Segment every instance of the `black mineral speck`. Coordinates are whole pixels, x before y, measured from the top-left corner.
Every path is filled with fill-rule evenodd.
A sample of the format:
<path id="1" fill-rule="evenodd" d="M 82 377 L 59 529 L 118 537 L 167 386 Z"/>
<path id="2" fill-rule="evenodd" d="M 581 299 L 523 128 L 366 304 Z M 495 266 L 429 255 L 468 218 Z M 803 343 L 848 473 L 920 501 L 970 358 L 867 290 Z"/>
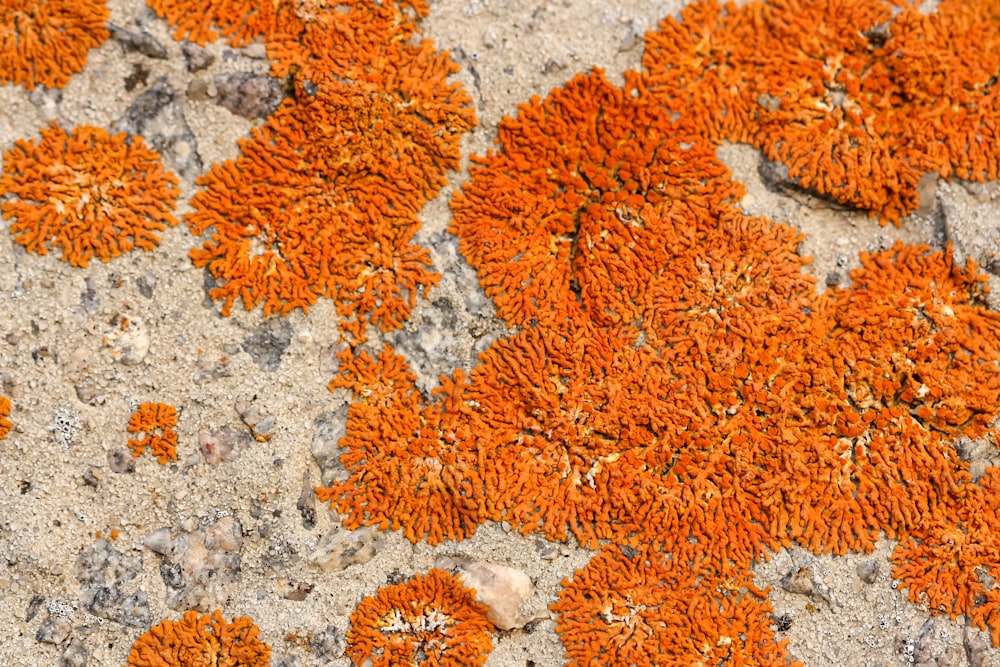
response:
<path id="1" fill-rule="evenodd" d="M 786 614 L 780 614 L 773 617 L 773 621 L 778 632 L 787 632 L 792 626 L 792 619 L 790 615 Z"/>
<path id="2" fill-rule="evenodd" d="M 45 600 L 44 596 L 35 593 L 30 600 L 27 608 L 25 621 L 29 622 L 34 619 Z"/>

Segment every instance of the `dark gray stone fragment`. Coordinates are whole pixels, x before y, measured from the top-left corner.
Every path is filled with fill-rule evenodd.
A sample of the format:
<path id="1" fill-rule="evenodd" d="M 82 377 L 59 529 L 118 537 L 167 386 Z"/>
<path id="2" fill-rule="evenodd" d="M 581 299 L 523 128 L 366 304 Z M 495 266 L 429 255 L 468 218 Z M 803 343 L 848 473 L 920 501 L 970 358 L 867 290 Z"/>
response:
<path id="1" fill-rule="evenodd" d="M 181 50 L 186 62 L 186 66 L 189 72 L 195 72 L 200 71 L 210 66 L 215 60 L 215 56 L 207 49 L 191 42 L 184 42 L 181 46 Z"/>
<path id="2" fill-rule="evenodd" d="M 58 645 L 65 641 L 69 636 L 72 630 L 72 623 L 68 618 L 61 616 L 50 616 L 47 620 L 42 623 L 36 634 L 36 642 Z"/>
<path id="3" fill-rule="evenodd" d="M 293 332 L 290 322 L 283 318 L 269 318 L 256 331 L 244 337 L 242 348 L 260 368 L 272 373 L 278 369 L 283 355 L 291 343 Z"/>
<path id="4" fill-rule="evenodd" d="M 169 167 L 183 176 L 192 179 L 204 170 L 197 148 L 197 140 L 186 121 L 180 101 L 174 89 L 165 77 L 159 77 L 149 89 L 137 97 L 121 119 L 112 126 L 112 131 L 143 136 L 147 144 L 162 155 L 165 162 Z"/>
<path id="5" fill-rule="evenodd" d="M 77 558 L 77 578 L 80 583 L 79 597 L 81 606 L 94 615 L 121 623 L 141 627 L 149 623 L 149 613 L 144 592 L 135 590 L 134 583 L 142 569 L 142 559 L 114 550 L 106 540 L 98 539 Z"/>
<path id="6" fill-rule="evenodd" d="M 156 59 L 166 59 L 168 55 L 167 49 L 146 31 L 132 31 L 109 23 L 107 26 L 112 39 L 120 43 L 126 52 L 138 52 L 148 57 Z"/>
<path id="7" fill-rule="evenodd" d="M 265 118 L 273 113 L 279 106 L 286 94 L 281 81 L 265 74 L 255 74 L 248 72 L 236 72 L 214 76 L 214 82 L 217 92 L 216 102 L 235 115 L 245 118 Z"/>
<path id="8" fill-rule="evenodd" d="M 72 638 L 60 658 L 60 667 L 86 667 L 89 659 L 89 652 L 85 644 L 77 638 Z"/>

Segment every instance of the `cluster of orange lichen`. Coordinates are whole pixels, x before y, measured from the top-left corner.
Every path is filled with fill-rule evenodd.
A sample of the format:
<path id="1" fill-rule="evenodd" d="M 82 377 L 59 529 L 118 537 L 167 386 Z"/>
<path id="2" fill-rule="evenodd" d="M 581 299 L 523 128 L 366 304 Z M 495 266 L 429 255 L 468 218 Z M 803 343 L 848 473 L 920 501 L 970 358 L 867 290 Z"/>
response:
<path id="1" fill-rule="evenodd" d="M 670 560 L 618 558 L 581 573 L 580 590 L 613 566 L 635 580 L 636 598 L 663 600 L 642 622 L 649 639 L 620 640 L 622 654 L 634 659 L 652 647 L 682 662 L 692 654 L 669 637 L 720 622 L 716 602 L 680 611 L 648 568 L 669 570 L 683 589 L 688 568 L 706 601 L 743 589 L 748 566 L 774 548 L 798 543 L 817 552 L 870 550 L 881 534 L 929 545 L 937 520 L 954 526 L 979 490 L 948 439 L 994 435 L 989 423 L 1000 411 L 1000 316 L 983 307 L 984 280 L 972 265 L 957 268 L 948 253 L 904 245 L 863 257 L 852 286 L 817 295 L 814 280 L 802 273 L 798 231 L 767 219 L 744 215 L 734 203 L 743 192 L 715 156 L 712 144 L 683 119 L 673 121 L 639 76 L 629 75 L 623 88 L 610 85 L 599 72 L 580 76 L 501 123 L 498 140 L 504 150 L 475 160 L 470 180 L 453 199 L 454 233 L 501 317 L 518 330 L 485 350 L 472 373 L 443 377 L 436 402 L 423 400 L 403 359 L 388 348 L 375 357 L 362 347 L 343 351 L 340 375 L 330 384 L 353 391 L 342 460 L 351 476 L 319 493 L 347 516 L 346 524 L 403 528 L 408 538 L 435 541 L 466 538 L 482 520 L 506 521 L 522 530 L 597 547 L 604 539 L 631 548 L 647 545 Z M 588 614 L 622 615 L 567 593 L 558 605 L 568 651 L 578 663 L 617 660 L 602 632 L 580 630 Z M 741 642 L 724 646 L 730 660 L 782 661 L 783 650 L 758 626 Z M 906 580 L 912 592 L 927 589 L 938 573 L 930 566 Z M 612 625 L 626 635 L 636 628 L 618 620 Z M 765 601 L 755 601 L 757 618 L 768 608 Z M 699 638 L 690 650 L 707 651 Z"/>
<path id="2" fill-rule="evenodd" d="M 128 440 L 128 446 L 132 449 L 134 457 L 140 457 L 148 446 L 151 454 L 157 458 L 160 464 L 164 464 L 170 460 L 176 460 L 177 433 L 174 429 L 177 424 L 177 410 L 172 406 L 161 403 L 144 403 L 139 405 L 136 411 L 131 415 L 127 429 L 128 433 L 139 434 L 139 438 Z"/>
<path id="3" fill-rule="evenodd" d="M 789 663 L 784 653 L 785 640 L 776 644 L 769 623 L 766 592 L 755 587 L 747 572 L 725 580 L 709 567 L 704 570 L 685 562 L 677 562 L 670 555 L 649 547 L 626 553 L 619 547 L 612 545 L 605 548 L 563 588 L 552 608 L 559 616 L 557 630 L 567 644 L 568 667 L 639 665 L 656 665 L 664 667 L 688 667 L 694 665 L 746 664 L 761 667 L 787 667 Z"/>
<path id="4" fill-rule="evenodd" d="M 86 63 L 88 51 L 102 44 L 109 36 L 106 23 L 110 15 L 106 0 L 0 0 L 0 83 L 12 82 L 33 89 L 38 85 L 50 87 L 64 87 L 73 73 L 82 70 Z"/>
<path id="5" fill-rule="evenodd" d="M 6 397 L 0 396 L 0 440 L 5 439 L 13 426 L 13 425 L 9 418 L 11 406 L 10 400 Z"/>
<path id="6" fill-rule="evenodd" d="M 329 7 L 311 3 L 296 4 L 295 27 L 286 27 L 288 38 L 275 66 L 293 66 L 296 98 L 285 101 L 264 126 L 241 144 L 241 156 L 216 166 L 198 182 L 206 188 L 191 200 L 195 210 L 186 219 L 194 233 L 209 235 L 203 246 L 190 253 L 196 265 L 205 266 L 222 283 L 210 293 L 222 301 L 225 315 L 238 298 L 250 310 L 262 302 L 265 314 L 308 308 L 319 296 L 334 299 L 347 328 L 359 336 L 369 322 L 385 330 L 398 327 L 407 318 L 419 291 L 434 284 L 438 276 L 429 270 L 429 253 L 411 241 L 420 224 L 416 213 L 444 186 L 446 170 L 458 167 L 458 137 L 475 123 L 469 99 L 460 86 L 446 79 L 458 67 L 428 41 L 413 42 L 413 22 L 391 22 L 386 17 L 395 3 L 354 3 Z M 352 35 L 366 35 L 364 49 L 354 43 Z"/>
<path id="7" fill-rule="evenodd" d="M 670 111 L 682 114 L 713 139 L 747 142 L 761 148 L 769 158 L 786 164 L 789 176 L 802 187 L 879 215 L 882 223 L 899 221 L 919 206 L 918 185 L 922 175 L 929 172 L 981 181 L 1000 175 L 1000 137 L 997 132 L 1000 61 L 1000 8 L 991 0 L 942 0 L 929 15 L 909 0 L 756 0 L 739 7 L 710 0 L 698 0 L 648 34 L 643 64 L 646 82 Z"/>
<path id="8" fill-rule="evenodd" d="M 347 654 L 356 665 L 370 665 L 374 667 L 417 667 L 423 665 L 438 667 L 477 667 L 484 664 L 492 648 L 490 633 L 493 626 L 486 616 L 486 609 L 475 601 L 474 591 L 463 586 L 459 578 L 440 569 L 433 569 L 426 575 L 417 575 L 407 582 L 382 588 L 376 595 L 363 600 L 350 617 L 351 627 L 347 634 Z"/>
<path id="9" fill-rule="evenodd" d="M 247 617 L 236 618 L 230 623 L 225 621 L 220 611 L 216 610 L 211 614 L 200 615 L 194 611 L 188 611 L 180 621 L 174 622 L 167 620 L 153 627 L 136 641 L 129 655 L 126 667 L 267 667 L 270 663 L 270 647 L 259 640 L 257 626 Z"/>
<path id="10" fill-rule="evenodd" d="M 179 192 L 176 177 L 164 170 L 158 153 L 146 147 L 142 138 L 121 133 L 114 135 L 99 127 L 81 126 L 68 133 L 54 125 L 42 130 L 39 142 L 20 140 L 3 157 L 3 173 L 0 177 L 0 197 L 9 196 L 0 206 L 3 216 L 12 220 L 9 229 L 15 240 L 30 252 L 46 255 L 50 247 L 61 248 L 63 261 L 84 268 L 93 257 L 105 262 L 133 248 L 152 249 L 159 243 L 158 232 L 177 223 L 171 212 Z"/>

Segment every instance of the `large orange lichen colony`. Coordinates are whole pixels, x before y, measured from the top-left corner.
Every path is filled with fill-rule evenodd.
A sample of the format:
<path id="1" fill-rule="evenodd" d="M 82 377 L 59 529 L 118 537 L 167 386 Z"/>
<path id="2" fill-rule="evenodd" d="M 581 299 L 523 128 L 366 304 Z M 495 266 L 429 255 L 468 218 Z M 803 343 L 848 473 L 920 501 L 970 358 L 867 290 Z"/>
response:
<path id="1" fill-rule="evenodd" d="M 175 430 L 177 423 L 177 410 L 172 406 L 161 403 L 142 403 L 130 417 L 127 429 L 129 433 L 138 434 L 138 438 L 129 439 L 128 446 L 136 457 L 140 457 L 147 447 L 161 465 L 176 459 L 177 434 Z"/>
<path id="2" fill-rule="evenodd" d="M 395 3 L 357 3 L 329 7 L 304 3 L 285 8 L 283 28 L 267 39 L 278 39 L 275 67 L 293 67 L 296 93 L 250 139 L 241 142 L 241 157 L 216 166 L 198 182 L 206 188 L 191 200 L 196 210 L 186 218 L 193 232 L 209 236 L 202 247 L 190 253 L 196 265 L 206 266 L 221 284 L 211 291 L 227 315 L 237 298 L 250 310 L 262 302 L 265 314 L 309 308 L 320 296 L 334 299 L 347 329 L 359 337 L 368 323 L 385 330 L 398 327 L 407 318 L 419 292 L 434 284 L 438 276 L 429 270 L 429 253 L 411 240 L 419 227 L 418 211 L 445 183 L 445 170 L 457 168 L 459 135 L 475 124 L 469 98 L 459 85 L 446 80 L 457 66 L 428 41 L 412 42 L 413 22 L 393 19 Z M 341 31 L 348 24 L 364 24 L 364 31 Z M 359 45 L 352 35 L 368 35 Z"/>
<path id="3" fill-rule="evenodd" d="M 459 244 L 503 318 L 519 330 L 485 350 L 473 372 L 443 378 L 436 402 L 423 401 L 403 358 L 391 351 L 345 350 L 340 374 L 331 385 L 354 391 L 342 458 L 352 477 L 319 492 L 355 524 L 402 527 L 409 538 L 437 541 L 467 537 L 482 520 L 506 521 L 522 530 L 596 547 L 607 539 L 624 548 L 651 547 L 659 558 L 622 556 L 615 546 L 571 583 L 557 605 L 564 642 L 575 665 L 636 661 L 652 647 L 684 665 L 690 658 L 784 664 L 784 650 L 763 627 L 768 605 L 747 584 L 747 569 L 771 549 L 798 543 L 816 552 L 870 550 L 882 533 L 928 555 L 925 567 L 899 573 L 914 595 L 938 590 L 940 572 L 952 563 L 932 545 L 945 539 L 938 524 L 974 535 L 986 529 L 967 518 L 986 487 L 974 483 L 949 438 L 994 435 L 990 424 L 1000 410 L 1000 317 L 983 306 L 984 276 L 927 247 L 901 246 L 863 257 L 852 286 L 818 295 L 796 249 L 802 237 L 792 228 L 741 212 L 735 203 L 742 194 L 694 122 L 665 115 L 660 94 L 648 91 L 640 75 L 627 75 L 624 88 L 612 86 L 600 72 L 580 76 L 500 123 L 500 151 L 475 160 L 470 180 L 452 201 Z M 993 622 L 995 610 L 980 601 L 994 589 L 984 584 L 951 612 L 969 612 L 979 623 Z M 698 586 L 706 604 L 689 608 L 673 601 L 665 578 L 677 578 L 677 587 Z M 972 569 L 988 559 L 968 555 L 948 574 L 960 589 L 973 586 Z M 608 570 L 635 587 L 636 600 L 628 601 Z M 607 580 L 608 600 L 583 593 Z M 744 601 L 755 610 L 719 607 L 719 600 Z M 753 631 L 727 627 L 755 617 Z"/>
<path id="4" fill-rule="evenodd" d="M 259 640 L 257 626 L 247 617 L 236 618 L 230 623 L 223 618 L 220 611 L 202 615 L 189 610 L 179 622 L 166 620 L 152 628 L 135 642 L 129 655 L 126 667 L 268 667 L 270 663 L 270 647 Z"/>
<path id="5" fill-rule="evenodd" d="M 478 667 L 484 664 L 492 648 L 490 632 L 493 626 L 486 616 L 487 610 L 475 601 L 474 591 L 464 587 L 459 578 L 439 569 L 433 569 L 426 575 L 417 575 L 408 582 L 384 587 L 374 596 L 364 599 L 350 617 L 351 627 L 347 634 L 347 653 L 356 665 L 380 667 Z"/>
<path id="6" fill-rule="evenodd" d="M 8 228 L 15 241 L 31 252 L 45 255 L 51 246 L 62 250 L 62 260 L 83 268 L 95 257 L 105 262 L 134 248 L 152 250 L 159 242 L 158 232 L 178 223 L 171 213 L 178 193 L 177 178 L 163 168 L 159 154 L 148 148 L 142 138 L 121 133 L 114 135 L 99 127 L 81 126 L 68 133 L 55 125 L 42 129 L 39 142 L 20 140 L 3 157 L 3 173 L 0 177 L 0 196 L 11 195 L 0 207 L 3 216 L 13 221 Z"/>
<path id="7" fill-rule="evenodd" d="M 86 63 L 88 51 L 101 45 L 110 36 L 105 24 L 110 15 L 106 0 L 0 0 L 0 83 L 12 82 L 33 89 L 37 86 L 64 87 L 72 74 L 82 70 Z"/>
<path id="8" fill-rule="evenodd" d="M 942 0 L 931 14 L 922 13 L 919 2 L 904 0 L 756 0 L 741 6 L 700 0 L 662 22 L 657 31 L 649 33 L 643 62 L 647 82 L 670 110 L 687 115 L 715 140 L 749 142 L 788 167 L 788 176 L 799 185 L 897 224 L 919 206 L 918 183 L 928 172 L 980 181 L 1000 176 L 1000 137 L 997 133 L 1000 57 L 1000 7 L 992 0 Z"/>

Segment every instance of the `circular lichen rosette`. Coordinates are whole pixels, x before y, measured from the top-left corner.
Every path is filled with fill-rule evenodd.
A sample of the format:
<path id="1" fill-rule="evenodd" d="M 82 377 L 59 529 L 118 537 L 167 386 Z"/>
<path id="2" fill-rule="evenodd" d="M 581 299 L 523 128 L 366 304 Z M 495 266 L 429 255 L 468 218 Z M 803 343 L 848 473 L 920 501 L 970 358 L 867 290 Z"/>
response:
<path id="1" fill-rule="evenodd" d="M 53 125 L 42 130 L 39 141 L 19 140 L 3 157 L 3 173 L 0 177 L 0 212 L 11 221 L 9 229 L 15 241 L 32 253 L 45 254 L 51 249 L 61 249 L 62 260 L 78 267 L 85 267 L 93 257 L 105 262 L 135 248 L 151 251 L 160 241 L 159 232 L 178 223 L 172 212 L 178 193 L 176 176 L 164 169 L 159 154 L 146 146 L 141 136 L 122 133 L 111 135 L 100 127 L 81 126 L 68 133 L 60 127 Z"/>
<path id="2" fill-rule="evenodd" d="M 475 601 L 474 591 L 464 587 L 456 576 L 439 569 L 432 569 L 425 575 L 418 574 L 407 582 L 383 587 L 375 596 L 364 598 L 350 618 L 351 627 L 347 634 L 347 653 L 356 666 L 369 665 L 373 667 L 478 667 L 484 664 L 492 648 L 490 633 L 493 626 L 486 616 L 486 608 Z"/>

